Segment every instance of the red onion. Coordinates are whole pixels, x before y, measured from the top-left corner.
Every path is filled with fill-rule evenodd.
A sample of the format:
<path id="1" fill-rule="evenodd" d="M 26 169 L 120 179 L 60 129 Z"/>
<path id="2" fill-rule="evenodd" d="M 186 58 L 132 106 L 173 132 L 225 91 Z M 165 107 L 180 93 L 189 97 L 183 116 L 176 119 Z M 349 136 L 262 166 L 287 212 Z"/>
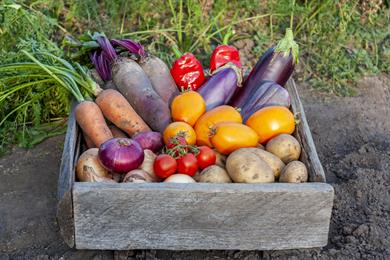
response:
<path id="1" fill-rule="evenodd" d="M 150 131 L 146 132 L 142 132 L 132 137 L 132 139 L 136 141 L 140 144 L 143 149 L 147 149 L 152 151 L 155 153 L 159 152 L 162 149 L 163 145 L 163 141 L 161 133 L 157 132 Z"/>
<path id="2" fill-rule="evenodd" d="M 138 168 L 142 163 L 144 159 L 144 153 L 142 148 L 137 142 L 132 140 L 128 138 L 113 138 L 103 143 L 100 147 L 98 155 L 101 163 L 104 167 L 111 171 L 119 173 L 126 173 L 130 171 Z"/>

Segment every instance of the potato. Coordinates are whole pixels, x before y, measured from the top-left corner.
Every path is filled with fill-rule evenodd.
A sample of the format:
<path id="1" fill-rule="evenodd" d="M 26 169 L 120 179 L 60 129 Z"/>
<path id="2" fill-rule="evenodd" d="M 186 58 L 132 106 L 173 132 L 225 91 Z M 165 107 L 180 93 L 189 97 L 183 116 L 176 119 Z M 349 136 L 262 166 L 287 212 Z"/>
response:
<path id="1" fill-rule="evenodd" d="M 217 165 L 211 165 L 195 175 L 194 178 L 197 182 L 210 183 L 231 183 L 232 181 L 225 169 Z"/>
<path id="2" fill-rule="evenodd" d="M 292 161 L 297 160 L 299 159 L 301 152 L 301 147 L 299 143 L 293 136 L 286 134 L 281 134 L 271 139 L 266 145 L 266 151 L 270 152 L 280 158 L 286 164 Z"/>
<path id="3" fill-rule="evenodd" d="M 259 183 L 274 182 L 274 175 L 272 170 L 268 164 L 254 153 L 244 148 L 235 151 L 228 156 L 226 163 L 226 168 L 229 175 L 234 182 L 243 183 Z"/>
<path id="4" fill-rule="evenodd" d="M 247 150 L 252 152 L 262 159 L 263 160 L 269 165 L 272 170 L 276 180 L 278 177 L 279 179 L 280 173 L 285 166 L 281 159 L 278 158 L 278 157 L 271 153 L 257 148 L 246 148 Z"/>
<path id="5" fill-rule="evenodd" d="M 263 150 L 265 150 L 265 148 L 262 144 L 258 143 L 256 147 L 257 148 Z"/>
<path id="6" fill-rule="evenodd" d="M 308 172 L 306 167 L 305 164 L 299 161 L 292 161 L 287 164 L 287 165 L 282 171 L 279 180 L 281 182 L 296 183 L 307 182 L 308 178 Z"/>
<path id="7" fill-rule="evenodd" d="M 220 153 L 215 149 L 212 150 L 215 152 L 216 156 L 216 160 L 215 164 L 220 166 L 224 168 L 225 168 L 226 162 L 226 155 L 224 155 Z"/>

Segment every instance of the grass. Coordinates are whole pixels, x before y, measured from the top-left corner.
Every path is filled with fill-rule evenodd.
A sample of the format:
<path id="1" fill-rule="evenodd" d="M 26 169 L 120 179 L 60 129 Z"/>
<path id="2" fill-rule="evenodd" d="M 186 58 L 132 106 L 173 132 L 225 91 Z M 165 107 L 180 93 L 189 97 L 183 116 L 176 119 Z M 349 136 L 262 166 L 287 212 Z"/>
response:
<path id="1" fill-rule="evenodd" d="M 110 1 L 75 0 L 63 2 L 59 5 L 65 8 L 63 23 L 71 32 L 81 33 L 88 29 L 92 30 L 103 31 L 110 36 L 121 37 L 131 37 L 144 43 L 150 51 L 158 55 L 169 63 L 174 59 L 172 46 L 176 44 L 181 52 L 194 52 L 206 67 L 210 53 L 215 46 L 224 42 L 236 44 L 240 41 L 253 41 L 254 47 L 243 52 L 248 57 L 243 64 L 250 68 L 267 48 L 281 38 L 285 30 L 290 24 L 290 14 L 294 14 L 292 22 L 296 39 L 300 46 L 301 59 L 295 78 L 307 82 L 314 88 L 344 96 L 355 94 L 354 85 L 363 76 L 390 72 L 389 44 L 390 32 L 387 25 L 390 18 L 389 1 L 337 1 L 325 0 L 313 1 L 301 0 L 292 5 L 292 1 L 287 0 L 249 1 L 206 0 L 200 1 L 189 0 L 147 1 Z"/>
<path id="2" fill-rule="evenodd" d="M 245 67 L 249 68 L 253 66 L 264 51 L 282 37 L 286 28 L 291 24 L 295 32 L 295 37 L 300 47 L 300 61 L 294 76 L 298 81 L 305 82 L 319 90 L 345 96 L 355 94 L 355 83 L 363 76 L 390 72 L 390 31 L 388 23 L 390 19 L 389 0 L 363 0 L 341 1 L 321 0 L 315 1 L 297 0 L 294 6 L 290 0 L 273 0 L 261 1 L 255 0 L 239 1 L 217 0 L 156 0 L 152 1 L 136 0 L 31 0 L 19 1 L 5 0 L 0 3 L 0 65 L 7 62 L 24 60 L 19 51 L 23 49 L 33 52 L 41 48 L 48 49 L 63 57 L 63 51 L 59 47 L 64 35 L 70 34 L 76 36 L 80 35 L 89 30 L 105 32 L 109 37 L 125 37 L 137 40 L 144 44 L 148 50 L 170 63 L 175 59 L 172 46 L 177 46 L 181 52 L 193 52 L 207 68 L 210 54 L 215 46 L 222 43 L 228 43 L 241 47 L 242 61 Z M 68 94 L 58 89 L 54 88 L 40 96 L 34 88 L 26 88 L 25 91 L 13 94 L 0 104 L 0 114 L 3 119 L 5 112 L 13 111 L 15 102 L 27 103 L 16 116 L 4 123 L 0 130 L 0 151 L 8 144 L 15 141 L 24 146 L 28 147 L 40 140 L 46 136 L 49 131 L 46 124 L 53 122 L 54 130 L 69 110 Z M 7 90 L 5 84 L 0 84 L 0 92 Z M 53 102 L 52 96 L 62 102 Z"/>

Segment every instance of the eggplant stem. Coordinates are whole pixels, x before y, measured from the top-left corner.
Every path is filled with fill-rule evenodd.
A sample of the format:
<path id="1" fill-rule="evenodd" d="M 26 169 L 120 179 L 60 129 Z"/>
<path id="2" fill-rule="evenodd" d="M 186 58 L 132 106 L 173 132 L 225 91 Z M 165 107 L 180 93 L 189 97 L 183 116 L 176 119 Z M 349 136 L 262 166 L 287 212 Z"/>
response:
<path id="1" fill-rule="evenodd" d="M 296 64 L 298 64 L 299 48 L 298 44 L 294 41 L 294 39 L 293 32 L 291 28 L 287 28 L 286 31 L 285 36 L 280 40 L 275 48 L 275 52 L 279 52 L 283 53 L 286 56 L 292 55 L 293 61 Z"/>

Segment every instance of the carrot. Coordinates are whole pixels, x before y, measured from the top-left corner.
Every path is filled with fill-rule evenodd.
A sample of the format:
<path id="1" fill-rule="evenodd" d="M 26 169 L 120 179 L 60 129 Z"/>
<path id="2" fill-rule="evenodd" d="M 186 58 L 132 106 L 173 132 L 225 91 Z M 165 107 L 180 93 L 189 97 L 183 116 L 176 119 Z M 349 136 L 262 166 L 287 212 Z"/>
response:
<path id="1" fill-rule="evenodd" d="M 92 141 L 88 136 L 88 135 L 85 134 L 85 132 L 83 132 L 83 135 L 85 143 L 88 149 L 91 148 L 96 148 L 96 147 Z"/>
<path id="2" fill-rule="evenodd" d="M 128 138 L 128 137 L 124 132 L 114 125 L 110 125 L 109 127 L 112 133 L 114 138 Z"/>
<path id="3" fill-rule="evenodd" d="M 121 129 L 131 136 L 140 132 L 150 131 L 149 127 L 143 120 L 135 111 L 123 95 L 119 91 L 108 89 L 101 92 L 98 96 L 95 101 L 96 103 L 102 111 L 105 117 L 114 124 Z"/>
<path id="4" fill-rule="evenodd" d="M 77 123 L 79 124 L 83 131 L 91 140 L 96 146 L 96 147 L 100 147 L 101 144 L 110 139 L 114 137 L 112 134 L 106 123 L 105 119 L 100 109 L 97 104 L 91 101 L 82 101 L 76 106 L 75 111 L 75 115 Z"/>

